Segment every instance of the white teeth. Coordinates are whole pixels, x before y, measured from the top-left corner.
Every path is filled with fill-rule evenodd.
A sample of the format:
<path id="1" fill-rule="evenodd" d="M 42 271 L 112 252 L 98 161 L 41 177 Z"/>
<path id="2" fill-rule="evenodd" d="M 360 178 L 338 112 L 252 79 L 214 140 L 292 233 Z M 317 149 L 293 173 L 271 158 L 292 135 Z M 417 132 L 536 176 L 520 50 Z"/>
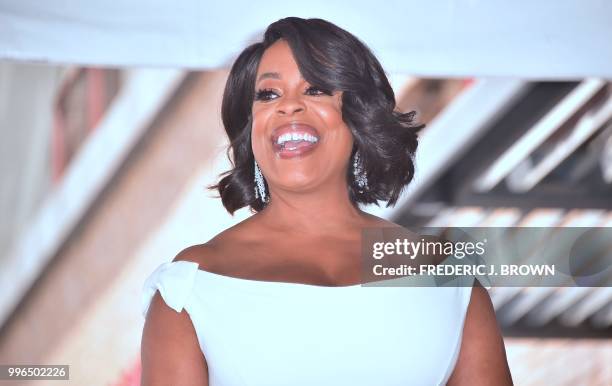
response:
<path id="1" fill-rule="evenodd" d="M 318 138 L 314 136 L 307 133 L 297 133 L 293 132 L 295 133 L 286 133 L 278 137 L 277 142 L 277 144 L 281 145 L 288 141 L 292 141 L 303 140 L 308 141 L 314 143 L 318 142 Z"/>

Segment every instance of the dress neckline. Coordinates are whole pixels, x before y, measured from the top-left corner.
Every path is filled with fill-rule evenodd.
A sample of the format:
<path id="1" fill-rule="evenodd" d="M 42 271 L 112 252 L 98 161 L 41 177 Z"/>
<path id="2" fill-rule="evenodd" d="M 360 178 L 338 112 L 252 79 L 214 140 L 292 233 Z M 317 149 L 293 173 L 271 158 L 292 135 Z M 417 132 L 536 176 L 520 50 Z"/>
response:
<path id="1" fill-rule="evenodd" d="M 297 290 L 306 289 L 311 289 L 319 291 L 347 291 L 362 287 L 367 288 L 374 288 L 378 287 L 383 288 L 408 287 L 408 281 L 418 280 L 418 276 L 402 276 L 371 282 L 348 285 L 330 286 L 306 283 L 282 281 L 275 281 L 244 278 L 207 271 L 199 268 L 199 263 L 187 261 L 197 266 L 197 273 L 208 278 L 209 280 L 213 280 L 220 284 L 236 285 L 240 286 L 249 287 L 257 286 L 263 288 L 267 288 L 282 287 L 286 289 L 292 288 Z"/>

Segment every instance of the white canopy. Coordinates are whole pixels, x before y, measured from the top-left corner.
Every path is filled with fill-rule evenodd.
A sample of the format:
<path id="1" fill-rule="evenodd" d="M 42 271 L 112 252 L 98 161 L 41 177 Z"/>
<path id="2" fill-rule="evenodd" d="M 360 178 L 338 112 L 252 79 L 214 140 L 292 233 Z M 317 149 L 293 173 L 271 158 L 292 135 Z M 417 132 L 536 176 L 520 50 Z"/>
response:
<path id="1" fill-rule="evenodd" d="M 229 2 L 207 2 L 196 0 L 142 0 L 118 1 L 0 0 L 0 59 L 58 64 L 74 64 L 104 66 L 143 66 L 209 69 L 227 66 L 248 43 L 258 40 L 266 26 L 272 22 L 286 16 L 319 17 L 333 22 L 353 33 L 370 46 L 389 73 L 406 74 L 426 77 L 505 76 L 540 79 L 571 79 L 589 77 L 612 78 L 612 2 L 601 0 L 560 0 L 518 1 L 464 0 L 429 2 L 411 0 L 391 1 L 352 0 L 346 1 L 313 0 L 297 3 L 282 1 L 259 2 L 240 0 Z"/>

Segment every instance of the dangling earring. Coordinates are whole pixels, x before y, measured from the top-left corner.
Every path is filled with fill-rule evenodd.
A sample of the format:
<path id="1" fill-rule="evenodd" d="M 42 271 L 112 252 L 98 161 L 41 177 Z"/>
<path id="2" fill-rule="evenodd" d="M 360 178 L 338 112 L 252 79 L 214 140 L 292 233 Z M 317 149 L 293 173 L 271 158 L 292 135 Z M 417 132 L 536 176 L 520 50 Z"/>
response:
<path id="1" fill-rule="evenodd" d="M 364 193 L 364 189 L 365 190 L 369 189 L 367 176 L 363 168 L 363 166 L 359 152 L 359 150 L 357 150 L 354 157 L 353 168 L 353 173 L 355 177 L 355 180 L 359 188 L 359 193 Z"/>
<path id="2" fill-rule="evenodd" d="M 260 197 L 261 197 L 262 202 L 266 203 L 268 202 L 268 198 L 266 196 L 264 181 L 263 176 L 260 170 L 256 161 L 255 159 L 254 161 L 255 179 L 255 187 L 254 187 L 256 199 Z"/>

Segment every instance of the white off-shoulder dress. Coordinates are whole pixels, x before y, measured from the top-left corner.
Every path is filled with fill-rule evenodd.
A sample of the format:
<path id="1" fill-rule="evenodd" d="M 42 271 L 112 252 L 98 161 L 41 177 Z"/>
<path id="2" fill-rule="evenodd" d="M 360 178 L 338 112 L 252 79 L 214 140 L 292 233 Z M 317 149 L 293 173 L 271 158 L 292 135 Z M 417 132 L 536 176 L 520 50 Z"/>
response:
<path id="1" fill-rule="evenodd" d="M 444 385 L 452 373 L 458 357 L 466 311 L 470 300 L 473 278 L 469 279 L 469 285 L 436 287 L 397 286 L 389 287 L 355 285 L 338 287 L 237 278 L 200 270 L 197 263 L 187 261 L 163 262 L 145 281 L 142 297 L 142 312 L 145 317 L 154 294 L 159 290 L 165 303 L 178 313 L 185 309 L 191 319 L 208 366 L 210 386 L 301 386 Z"/>

